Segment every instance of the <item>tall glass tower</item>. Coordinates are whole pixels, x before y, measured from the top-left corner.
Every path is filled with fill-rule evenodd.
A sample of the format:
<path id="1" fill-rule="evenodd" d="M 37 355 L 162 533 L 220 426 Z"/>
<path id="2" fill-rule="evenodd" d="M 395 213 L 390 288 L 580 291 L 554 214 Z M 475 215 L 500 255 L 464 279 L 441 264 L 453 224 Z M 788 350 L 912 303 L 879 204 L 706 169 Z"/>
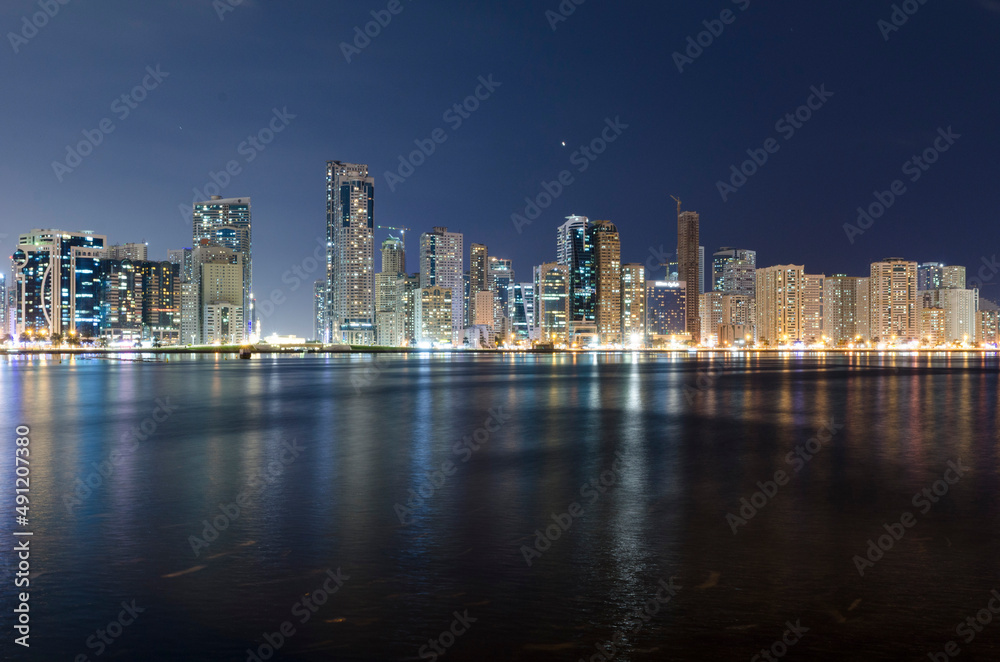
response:
<path id="1" fill-rule="evenodd" d="M 327 165 L 327 220 L 329 307 L 328 325 L 330 329 L 329 338 L 332 342 L 363 345 L 374 344 L 375 301 L 374 287 L 374 178 L 368 175 L 368 165 L 329 161 Z"/>
<path id="2" fill-rule="evenodd" d="M 566 223 L 559 227 L 557 237 L 557 264 L 568 266 L 570 274 L 570 310 L 569 319 L 571 326 L 592 325 L 596 323 L 596 303 L 595 256 L 590 233 L 591 225 L 587 217 L 573 215 L 568 217 Z"/>

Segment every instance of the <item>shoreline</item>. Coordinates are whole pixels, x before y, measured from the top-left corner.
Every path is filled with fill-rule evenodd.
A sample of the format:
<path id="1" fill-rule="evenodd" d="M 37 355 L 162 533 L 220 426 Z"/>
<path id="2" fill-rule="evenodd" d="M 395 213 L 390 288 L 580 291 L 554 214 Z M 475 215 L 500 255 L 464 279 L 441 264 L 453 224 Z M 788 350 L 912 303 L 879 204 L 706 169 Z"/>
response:
<path id="1" fill-rule="evenodd" d="M 1000 349 L 991 348 L 935 349 L 922 348 L 912 349 L 844 348 L 762 348 L 740 349 L 712 348 L 682 349 L 610 349 L 588 350 L 434 349 L 349 346 L 328 346 L 320 348 L 253 347 L 251 355 L 261 356 L 275 354 L 302 355 L 409 354 L 438 354 L 545 355 L 645 354 L 672 355 L 782 354 L 870 354 L 933 355 L 972 354 L 985 355 L 1000 354 Z M 59 355 L 79 356 L 94 355 L 239 355 L 241 348 L 237 346 L 212 347 L 116 348 L 18 348 L 0 349 L 0 355 L 14 356 Z"/>

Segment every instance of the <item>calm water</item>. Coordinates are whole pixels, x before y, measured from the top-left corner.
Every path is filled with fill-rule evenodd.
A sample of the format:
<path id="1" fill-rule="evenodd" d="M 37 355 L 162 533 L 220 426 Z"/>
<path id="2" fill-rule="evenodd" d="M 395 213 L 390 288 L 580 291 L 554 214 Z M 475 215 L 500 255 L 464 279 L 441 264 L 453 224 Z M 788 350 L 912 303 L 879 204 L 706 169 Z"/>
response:
<path id="1" fill-rule="evenodd" d="M 255 358 L 249 361 L 197 358 L 156 361 L 0 359 L 0 426 L 2 535 L 12 541 L 15 426 L 30 425 L 31 654 L 12 644 L 15 558 L 6 542 L 1 550 L 4 660 L 248 660 L 247 648 L 268 652 L 264 635 L 294 628 L 272 660 L 432 660 L 428 639 L 451 645 L 442 660 L 597 660 L 597 646 L 624 629 L 614 660 L 747 660 L 780 639 L 788 621 L 809 629 L 786 653 L 789 660 L 924 660 L 954 640 L 964 660 L 1000 660 L 1000 614 L 966 643 L 955 626 L 986 607 L 1000 583 L 1000 447 L 997 357 L 758 356 L 705 359 L 629 356 Z M 861 577 L 854 559 L 908 510 L 917 522 Z M 643 621 L 633 615 L 672 577 L 677 594 Z M 744 497 L 762 504 L 758 481 L 775 494 L 745 524 L 735 523 Z M 818 435 L 812 458 L 798 474 L 785 456 Z M 142 611 L 129 626 L 109 625 L 133 600 Z M 951 485 L 941 481 L 950 460 L 970 468 Z M 458 638 L 446 633 L 457 613 L 470 619 Z M 946 495 L 917 502 L 913 495 L 935 487 Z M 786 485 L 766 485 L 780 469 L 789 476 Z M 550 527 L 555 541 L 537 541 L 535 532 Z M 205 532 L 207 519 L 223 529 Z"/>

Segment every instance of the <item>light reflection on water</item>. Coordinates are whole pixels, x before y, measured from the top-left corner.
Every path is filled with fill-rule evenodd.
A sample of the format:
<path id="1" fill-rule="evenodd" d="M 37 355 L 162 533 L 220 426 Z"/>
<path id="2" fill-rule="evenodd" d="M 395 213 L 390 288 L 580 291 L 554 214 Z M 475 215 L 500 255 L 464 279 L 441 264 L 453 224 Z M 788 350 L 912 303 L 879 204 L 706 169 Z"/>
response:
<path id="1" fill-rule="evenodd" d="M 321 584 L 326 569 L 341 567 L 351 580 L 282 648 L 280 660 L 416 659 L 418 648 L 449 625 L 455 609 L 480 618 L 449 654 L 447 659 L 587 659 L 657 591 L 657 581 L 676 575 L 684 591 L 630 639 L 618 660 L 747 658 L 780 636 L 783 622 L 800 618 L 814 630 L 793 650 L 798 659 L 919 659 L 954 638 L 954 626 L 999 588 L 997 360 L 995 356 L 826 354 L 675 356 L 627 353 L 606 355 L 450 356 L 261 357 L 248 362 L 205 357 L 156 362 L 121 362 L 75 358 L 0 359 L 0 445 L 10 458 L 16 424 L 32 427 L 33 619 L 40 635 L 35 653 L 47 659 L 87 654 L 86 638 L 116 615 L 120 601 L 135 598 L 148 609 L 106 652 L 128 659 L 240 660 L 291 615 L 291 605 Z M 851 561 L 910 505 L 912 494 L 932 484 L 956 457 L 974 468 L 864 579 Z M 735 537 L 724 517 L 787 464 L 785 456 L 832 420 L 845 426 Z M 271 465 L 282 470 L 252 496 L 237 518 L 196 557 L 189 541 L 245 489 L 251 476 Z M 528 568 L 521 550 L 576 501 L 585 512 Z M 449 459 L 458 465 L 441 487 L 414 508 L 412 524 L 401 526 L 394 508 Z M 512 416 L 464 463 L 453 447 L 482 427 L 496 407 Z M 69 514 L 66 501 L 115 450 L 123 459 Z M 129 432 L 153 415 L 160 397 L 178 408 L 132 451 Z M 592 502 L 580 488 L 609 469 L 621 455 L 621 479 Z M 1000 659 L 1000 635 L 979 637 L 967 652 L 981 659 Z M 282 465 L 283 441 L 304 445 L 300 458 Z M 0 556 L 6 578 L 14 571 L 11 556 Z M 5 471 L 0 481 L 9 495 L 14 475 Z M 0 591 L 10 605 L 12 581 Z"/>

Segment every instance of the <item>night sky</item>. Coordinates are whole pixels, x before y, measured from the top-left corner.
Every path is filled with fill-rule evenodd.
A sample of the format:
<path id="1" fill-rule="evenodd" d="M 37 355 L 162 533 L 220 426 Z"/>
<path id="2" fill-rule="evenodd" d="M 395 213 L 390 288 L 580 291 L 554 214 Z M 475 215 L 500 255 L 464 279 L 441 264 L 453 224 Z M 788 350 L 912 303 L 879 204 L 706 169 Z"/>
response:
<path id="1" fill-rule="evenodd" d="M 191 227 L 180 211 L 232 160 L 241 167 L 221 195 L 253 198 L 255 291 L 260 301 L 279 288 L 288 298 L 265 323 L 265 331 L 312 336 L 311 281 L 297 288 L 281 274 L 305 263 L 325 231 L 325 162 L 332 159 L 369 164 L 376 181 L 376 224 L 408 227 L 408 271 L 418 271 L 418 234 L 440 224 L 488 246 L 491 254 L 512 258 L 518 280 L 529 281 L 531 266 L 555 259 L 555 228 L 571 213 L 615 221 L 621 233 L 623 262 L 643 262 L 676 247 L 675 194 L 701 216 L 702 241 L 709 253 L 724 245 L 758 250 L 758 266 L 800 262 L 811 273 L 866 275 L 870 261 L 890 256 L 973 266 L 997 252 L 1000 46 L 1000 3 L 993 0 L 910 0 L 916 12 L 886 40 L 877 22 L 893 15 L 892 2 L 811 3 L 752 0 L 701 2 L 584 2 L 552 29 L 559 1 L 470 3 L 401 0 L 402 11 L 348 63 L 342 49 L 389 1 L 246 0 L 232 8 L 228 0 L 70 1 L 29 39 L 10 39 L 40 7 L 29 0 L 6 0 L 0 7 L 3 94 L 0 250 L 9 256 L 19 233 L 38 227 L 94 230 L 114 242 L 149 241 L 151 259 L 165 259 L 167 249 L 190 246 Z M 716 184 L 771 137 L 780 149 L 724 203 Z M 898 178 L 907 191 L 852 244 L 843 227 Z M 439 127 L 447 139 L 393 192 L 384 175 Z M 574 180 L 537 219 L 517 232 L 510 219 L 566 169 Z M 949 127 L 961 137 L 914 183 L 902 167 Z M 56 174 L 52 166 L 107 117 L 114 129 L 72 172 Z M 673 55 L 728 8 L 731 23 L 680 73 Z M 791 136 L 775 124 L 823 85 L 833 95 Z M 443 115 L 491 76 L 500 84 L 461 125 Z M 628 127 L 582 172 L 578 152 L 616 118 Z M 295 116 L 262 152 L 242 143 L 269 125 L 275 108 Z M 145 80 L 152 88 L 134 109 L 115 101 Z M 1000 276 L 989 271 L 982 295 L 998 299 Z M 168 74 L 157 84 L 146 70 Z"/>

